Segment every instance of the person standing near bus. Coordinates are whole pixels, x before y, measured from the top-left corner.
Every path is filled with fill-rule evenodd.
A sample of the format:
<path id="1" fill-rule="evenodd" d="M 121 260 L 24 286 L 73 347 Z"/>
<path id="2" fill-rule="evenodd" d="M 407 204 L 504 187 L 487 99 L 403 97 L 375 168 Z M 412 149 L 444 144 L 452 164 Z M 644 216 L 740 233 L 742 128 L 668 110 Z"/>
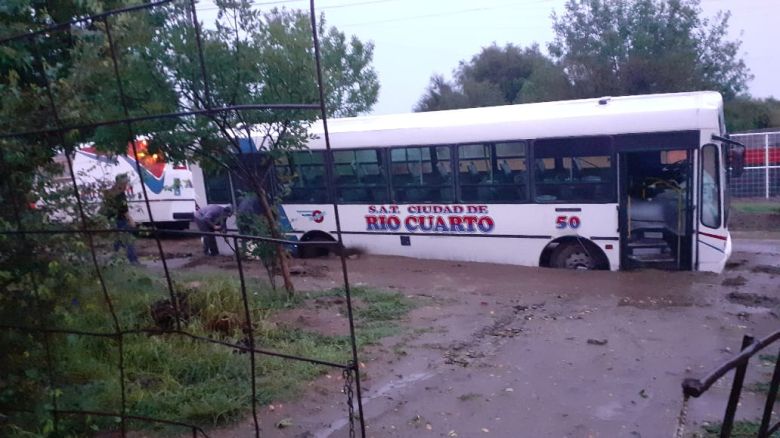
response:
<path id="1" fill-rule="evenodd" d="M 237 226 L 240 234 L 248 235 L 252 234 L 252 230 L 255 226 L 258 220 L 264 220 L 263 216 L 265 212 L 258 196 L 254 193 L 247 193 L 239 203 L 237 210 Z"/>
<path id="2" fill-rule="evenodd" d="M 239 203 L 236 212 L 236 223 L 240 235 L 263 236 L 268 235 L 266 218 L 264 217 L 265 211 L 259 197 L 254 193 L 246 193 Z M 248 252 L 251 253 L 258 247 L 259 241 L 250 241 L 242 240 L 241 248 L 244 253 Z"/>
<path id="3" fill-rule="evenodd" d="M 118 251 L 120 247 L 125 247 L 128 259 L 130 263 L 135 265 L 140 264 L 129 232 L 135 228 L 134 220 L 130 217 L 126 193 L 129 182 L 129 178 L 127 174 L 120 174 L 115 177 L 115 182 L 113 186 L 104 193 L 104 212 L 109 221 L 113 221 L 117 229 L 121 230 L 114 244 L 114 251 Z"/>
<path id="4" fill-rule="evenodd" d="M 203 207 L 196 211 L 194 215 L 194 220 L 200 232 L 207 232 L 211 233 L 226 229 L 226 221 L 232 214 L 232 207 L 212 204 Z M 219 255 L 219 251 L 217 245 L 215 236 L 211 235 L 205 235 L 202 237 L 204 254 L 211 256 L 215 256 Z"/>

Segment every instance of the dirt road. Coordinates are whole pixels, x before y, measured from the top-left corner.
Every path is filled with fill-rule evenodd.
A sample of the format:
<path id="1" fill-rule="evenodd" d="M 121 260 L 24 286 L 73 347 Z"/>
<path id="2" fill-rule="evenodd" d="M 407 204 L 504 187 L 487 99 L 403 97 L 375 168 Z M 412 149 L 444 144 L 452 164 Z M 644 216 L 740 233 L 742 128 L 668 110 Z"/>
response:
<path id="1" fill-rule="evenodd" d="M 780 326 L 780 240 L 737 240 L 728 270 L 721 274 L 647 271 L 637 272 L 580 272 L 498 265 L 408 259 L 396 257 L 366 256 L 348 262 L 351 283 L 401 291 L 419 303 L 406 322 L 406 332 L 363 354 L 364 400 L 368 437 L 438 436 L 443 437 L 667 437 L 673 434 L 682 399 L 680 384 L 685 377 L 699 377 L 738 350 L 743 334 L 764 335 Z M 311 390 L 293 403 L 278 403 L 262 409 L 263 436 L 318 437 L 347 436 L 345 396 L 339 392 L 342 384 L 339 375 L 329 375 L 311 384 Z M 702 421 L 716 421 L 722 416 L 730 379 L 703 397 L 691 402 L 688 431 L 700 431 Z M 336 286 L 341 281 L 338 259 L 307 260 L 306 269 L 322 275 L 297 277 L 299 290 Z M 757 418 L 763 398 L 746 392 L 737 416 Z M 216 431 L 216 436 L 249 436 L 251 421 L 229 429 Z M 756 363 L 748 374 L 748 382 L 768 379 Z M 273 425 L 283 419 L 291 419 L 291 425 L 280 430 Z"/>

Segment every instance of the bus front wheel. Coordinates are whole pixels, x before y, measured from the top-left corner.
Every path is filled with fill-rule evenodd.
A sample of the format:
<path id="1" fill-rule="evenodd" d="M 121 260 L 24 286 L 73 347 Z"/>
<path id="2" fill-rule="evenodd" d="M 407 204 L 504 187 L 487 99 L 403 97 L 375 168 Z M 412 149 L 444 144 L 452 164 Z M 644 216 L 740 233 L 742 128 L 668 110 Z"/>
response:
<path id="1" fill-rule="evenodd" d="M 592 249 L 587 248 L 586 244 L 578 242 L 568 242 L 560 245 L 554 252 L 551 257 L 551 265 L 556 268 L 567 269 L 593 270 L 598 268 L 597 256 Z"/>

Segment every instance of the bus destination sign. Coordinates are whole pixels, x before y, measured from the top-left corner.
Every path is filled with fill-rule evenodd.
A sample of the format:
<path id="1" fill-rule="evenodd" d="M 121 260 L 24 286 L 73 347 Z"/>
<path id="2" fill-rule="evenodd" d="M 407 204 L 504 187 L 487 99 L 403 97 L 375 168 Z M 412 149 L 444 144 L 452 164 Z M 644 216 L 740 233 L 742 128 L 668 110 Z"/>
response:
<path id="1" fill-rule="evenodd" d="M 386 232 L 432 233 L 464 233 L 487 234 L 492 232 L 495 227 L 495 223 L 489 212 L 487 205 L 475 204 L 425 204 L 421 205 L 368 205 L 368 213 L 365 217 L 367 231 Z"/>

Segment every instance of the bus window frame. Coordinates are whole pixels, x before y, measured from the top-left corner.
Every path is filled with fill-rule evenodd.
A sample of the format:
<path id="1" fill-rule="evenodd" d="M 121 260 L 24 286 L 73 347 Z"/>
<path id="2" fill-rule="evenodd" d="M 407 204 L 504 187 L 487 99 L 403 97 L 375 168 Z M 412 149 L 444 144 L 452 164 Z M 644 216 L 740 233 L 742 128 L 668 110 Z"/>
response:
<path id="1" fill-rule="evenodd" d="M 615 135 L 592 135 L 590 136 L 552 137 L 538 138 L 528 142 L 530 148 L 529 155 L 529 173 L 530 195 L 530 202 L 536 204 L 544 205 L 557 204 L 591 204 L 595 205 L 610 204 L 615 204 L 619 203 L 618 196 L 618 177 L 617 154 L 615 146 Z M 585 141 L 590 142 L 596 142 L 599 140 L 604 140 L 606 144 L 607 150 L 606 156 L 608 156 L 610 161 L 609 171 L 610 181 L 608 181 L 611 192 L 608 200 L 572 200 L 571 199 L 544 201 L 538 201 L 538 185 L 536 181 L 536 160 L 537 144 L 541 142 L 570 142 L 572 143 Z"/>
<path id="2" fill-rule="evenodd" d="M 282 197 L 281 204 L 319 205 L 332 203 L 335 195 L 330 173 L 330 162 L 331 158 L 325 149 L 304 149 L 285 152 L 286 164 L 281 166 L 275 159 L 272 165 L 273 169 L 273 177 L 281 187 L 283 185 L 278 179 L 279 177 L 277 173 L 280 167 L 288 167 L 292 170 L 291 162 L 294 166 L 317 166 L 321 165 L 323 168 L 323 183 L 321 187 L 303 187 L 315 190 L 324 190 L 324 199 L 315 201 L 303 200 L 288 200 Z M 295 165 L 294 160 L 291 161 L 291 155 L 296 154 L 303 154 L 306 153 L 313 154 L 318 153 L 322 154 L 323 159 L 321 164 L 311 164 Z M 299 178 L 303 178 L 302 173 Z"/>
<path id="3" fill-rule="evenodd" d="M 327 163 L 328 181 L 332 183 L 328 185 L 330 200 L 334 201 L 339 205 L 377 205 L 393 203 L 392 194 L 391 176 L 389 166 L 389 148 L 383 147 L 358 147 L 331 149 L 329 154 L 326 153 Z M 379 168 L 384 171 L 385 179 L 384 185 L 385 197 L 385 202 L 353 201 L 340 201 L 338 195 L 339 188 L 347 188 L 352 189 L 359 188 L 359 185 L 351 185 L 348 187 L 344 187 L 337 185 L 336 180 L 337 176 L 336 171 L 336 167 L 335 154 L 341 152 L 351 152 L 364 151 L 367 150 L 376 150 L 378 153 L 377 157 L 380 163 Z M 376 186 L 363 186 L 370 188 L 372 187 L 377 189 L 383 186 L 378 185 Z"/>
<path id="4" fill-rule="evenodd" d="M 458 203 L 456 179 L 458 174 L 454 170 L 455 161 L 453 156 L 454 152 L 454 144 L 420 144 L 418 145 L 411 145 L 393 146 L 385 148 L 386 152 L 386 161 L 388 176 L 389 199 L 394 204 L 407 204 L 411 203 L 428 204 L 449 204 Z M 451 191 L 450 199 L 446 200 L 441 199 L 437 200 L 408 201 L 408 200 L 401 202 L 396 198 L 394 181 L 396 176 L 393 172 L 393 158 L 392 154 L 393 150 L 411 149 L 414 148 L 447 148 L 450 156 L 447 160 L 450 164 L 450 172 L 451 176 L 449 185 L 439 185 L 435 187 L 438 189 L 447 188 L 448 186 Z M 431 187 L 424 185 L 418 185 L 406 186 L 416 188 Z M 431 167 L 432 173 L 434 169 L 433 154 L 430 159 Z M 408 158 L 402 163 L 409 163 L 408 154 L 404 155 Z M 436 162 L 440 161 L 437 158 Z"/>
<path id="5" fill-rule="evenodd" d="M 509 140 L 459 143 L 452 145 L 452 150 L 451 155 L 454 161 L 452 165 L 453 171 L 457 202 L 462 203 L 515 204 L 529 204 L 534 203 L 531 194 L 531 159 L 532 140 L 524 139 L 518 139 L 514 140 Z M 521 157 L 517 156 L 504 156 L 500 158 L 522 158 L 525 162 L 524 199 L 491 201 L 493 200 L 466 200 L 463 196 L 460 167 L 461 161 L 460 153 L 461 147 L 468 146 L 477 146 L 488 147 L 491 155 L 487 157 L 493 173 L 498 171 L 494 167 L 498 164 L 497 145 L 502 144 L 522 144 L 525 148 L 525 155 Z M 517 185 L 513 183 L 495 183 L 484 186 L 493 188 L 508 187 L 516 187 Z M 478 187 L 478 184 L 466 183 L 466 187 Z"/>

